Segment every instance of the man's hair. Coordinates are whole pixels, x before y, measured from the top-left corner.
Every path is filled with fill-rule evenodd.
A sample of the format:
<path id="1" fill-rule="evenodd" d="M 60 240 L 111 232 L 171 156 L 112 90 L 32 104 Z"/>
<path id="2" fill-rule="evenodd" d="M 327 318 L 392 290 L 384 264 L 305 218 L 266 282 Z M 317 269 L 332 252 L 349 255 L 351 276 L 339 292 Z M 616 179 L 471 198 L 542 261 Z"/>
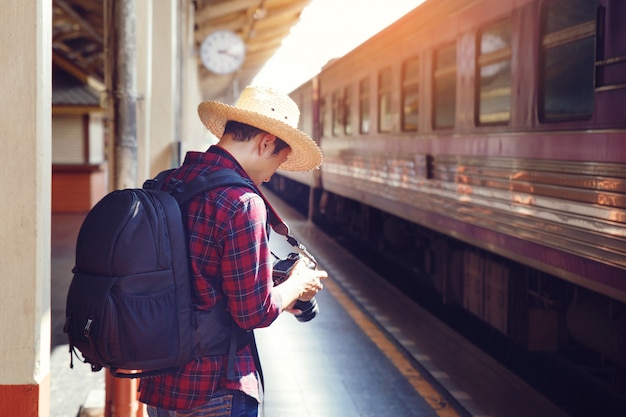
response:
<path id="1" fill-rule="evenodd" d="M 224 131 L 224 134 L 233 134 L 233 140 L 245 142 L 251 139 L 257 135 L 263 133 L 268 133 L 268 132 L 250 125 L 231 120 L 226 123 Z M 276 140 L 274 149 L 273 154 L 278 154 L 285 148 L 290 147 L 287 143 L 281 139 L 277 137 Z"/>

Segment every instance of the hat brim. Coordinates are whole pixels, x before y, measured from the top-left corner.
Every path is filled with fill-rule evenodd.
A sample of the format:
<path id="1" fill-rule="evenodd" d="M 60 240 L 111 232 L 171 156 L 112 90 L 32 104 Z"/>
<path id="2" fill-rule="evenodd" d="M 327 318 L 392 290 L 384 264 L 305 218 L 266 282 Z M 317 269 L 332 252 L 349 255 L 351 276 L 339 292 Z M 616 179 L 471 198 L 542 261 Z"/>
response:
<path id="1" fill-rule="evenodd" d="M 198 113 L 201 120 L 208 130 L 219 138 L 223 135 L 226 123 L 231 120 L 257 127 L 281 139 L 290 146 L 291 151 L 287 159 L 279 166 L 278 170 L 293 171 L 309 171 L 320 166 L 322 162 L 322 153 L 318 146 L 309 135 L 280 121 L 255 112 L 242 109 L 219 102 L 213 101 L 201 102 L 198 108 Z"/>

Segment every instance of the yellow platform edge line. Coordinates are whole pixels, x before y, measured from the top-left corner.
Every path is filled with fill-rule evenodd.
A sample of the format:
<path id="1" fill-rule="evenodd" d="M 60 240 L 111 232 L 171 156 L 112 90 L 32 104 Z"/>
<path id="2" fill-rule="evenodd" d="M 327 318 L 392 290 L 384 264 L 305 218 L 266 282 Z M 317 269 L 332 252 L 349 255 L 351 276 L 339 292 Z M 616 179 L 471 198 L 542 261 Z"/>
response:
<path id="1" fill-rule="evenodd" d="M 418 393 L 440 417 L 460 417 L 460 415 L 448 401 L 441 396 L 439 392 L 435 389 L 407 359 L 405 356 L 372 321 L 351 299 L 340 286 L 330 277 L 324 281 L 324 286 L 339 303 L 343 306 L 346 311 L 367 336 L 372 340 L 383 354 L 387 357 Z"/>

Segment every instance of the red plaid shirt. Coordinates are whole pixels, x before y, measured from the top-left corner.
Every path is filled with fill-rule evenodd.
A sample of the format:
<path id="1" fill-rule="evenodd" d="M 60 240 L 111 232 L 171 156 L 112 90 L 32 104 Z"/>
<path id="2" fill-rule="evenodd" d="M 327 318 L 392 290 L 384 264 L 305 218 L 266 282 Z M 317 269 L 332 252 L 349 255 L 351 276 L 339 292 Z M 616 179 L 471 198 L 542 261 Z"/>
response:
<path id="1" fill-rule="evenodd" d="M 272 282 L 272 261 L 268 241 L 267 216 L 266 207 L 262 198 L 248 188 L 231 186 L 212 190 L 191 200 L 186 213 L 189 233 L 189 248 L 195 303 L 201 308 L 211 308 L 219 297 L 227 296 L 229 311 L 237 324 L 245 330 L 269 326 L 280 315 L 281 301 L 271 294 Z M 174 410 L 189 410 L 207 402 L 215 390 L 223 388 L 240 390 L 260 401 L 256 369 L 250 347 L 248 346 L 236 353 L 235 368 L 236 381 L 226 379 L 227 355 L 206 357 L 191 361 L 175 374 L 142 379 L 140 383 L 140 401 L 157 407 Z M 189 151 L 182 166 L 172 175 L 184 181 L 190 180 L 201 174 L 223 168 L 236 169 L 244 178 L 249 177 L 227 151 L 217 147 L 212 147 L 205 153 Z"/>

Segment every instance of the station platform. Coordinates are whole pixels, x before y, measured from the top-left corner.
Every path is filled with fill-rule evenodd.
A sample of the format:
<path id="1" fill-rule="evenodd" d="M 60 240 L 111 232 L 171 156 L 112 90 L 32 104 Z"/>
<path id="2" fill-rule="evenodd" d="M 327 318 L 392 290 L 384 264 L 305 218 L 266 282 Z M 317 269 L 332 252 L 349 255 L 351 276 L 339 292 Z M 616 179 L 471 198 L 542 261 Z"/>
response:
<path id="1" fill-rule="evenodd" d="M 308 323 L 300 323 L 290 314 L 283 314 L 268 328 L 255 331 L 265 379 L 264 417 L 364 417 L 368 416 L 421 417 L 441 416 L 508 417 L 567 417 L 564 413 L 521 380 L 417 305 L 339 246 L 271 193 L 266 196 L 290 227 L 292 233 L 309 251 L 329 274 L 324 290 L 315 297 L 321 309 L 319 315 Z M 51 356 L 52 404 L 51 417 L 75 417 L 80 410 L 97 410 L 98 404 L 104 402 L 104 372 L 91 373 L 87 365 L 76 363 L 73 370 L 69 370 L 69 354 L 63 342 L 62 323 L 59 330 L 59 314 L 64 311 L 65 296 L 71 277 L 75 236 L 82 220 L 63 215 L 53 219 L 53 343 Z M 281 258 L 293 250 L 281 235 L 273 234 L 270 242 L 275 253 Z M 65 245 L 56 236 L 64 235 Z M 54 276 L 62 271 L 62 280 Z"/>

